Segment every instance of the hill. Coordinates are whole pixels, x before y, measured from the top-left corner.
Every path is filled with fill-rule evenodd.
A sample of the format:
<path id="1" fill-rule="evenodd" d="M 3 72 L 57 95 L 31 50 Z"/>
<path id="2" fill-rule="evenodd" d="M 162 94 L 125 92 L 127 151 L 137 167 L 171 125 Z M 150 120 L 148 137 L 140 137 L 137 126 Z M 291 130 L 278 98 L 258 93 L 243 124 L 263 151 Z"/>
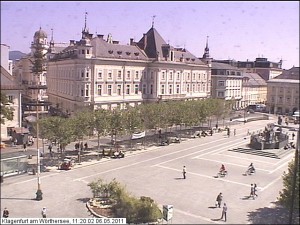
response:
<path id="1" fill-rule="evenodd" d="M 13 61 L 13 62 L 17 60 L 22 58 L 23 57 L 27 55 L 28 54 L 18 51 L 9 51 L 9 59 Z"/>

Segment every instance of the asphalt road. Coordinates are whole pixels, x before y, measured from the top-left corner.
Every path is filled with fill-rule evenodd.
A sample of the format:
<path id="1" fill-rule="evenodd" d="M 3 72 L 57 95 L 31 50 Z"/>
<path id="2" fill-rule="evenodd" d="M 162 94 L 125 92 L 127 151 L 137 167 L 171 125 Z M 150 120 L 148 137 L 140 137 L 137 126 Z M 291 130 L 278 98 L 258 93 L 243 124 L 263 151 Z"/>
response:
<path id="1" fill-rule="evenodd" d="M 267 207 L 272 208 L 282 188 L 282 174 L 287 168 L 288 163 L 293 157 L 295 151 L 291 150 L 278 159 L 227 150 L 239 148 L 245 148 L 249 141 L 248 131 L 253 132 L 263 129 L 266 124 L 277 120 L 275 117 L 273 121 L 257 121 L 244 124 L 238 124 L 231 127 L 237 131 L 236 136 L 227 137 L 225 132 L 203 138 L 189 139 L 180 143 L 128 153 L 124 159 L 105 159 L 82 164 L 69 171 L 52 170 L 41 174 L 41 187 L 43 194 L 43 200 L 39 201 L 34 200 L 37 189 L 37 178 L 32 175 L 23 175 L 12 177 L 7 177 L 1 185 L 1 211 L 6 207 L 10 210 L 10 217 L 41 218 L 41 209 L 45 206 L 48 210 L 48 216 L 57 218 L 68 217 L 87 218 L 91 216 L 87 210 L 85 204 L 92 196 L 91 190 L 86 184 L 99 178 L 109 181 L 115 178 L 125 186 L 130 193 L 136 196 L 148 196 L 154 199 L 161 207 L 166 204 L 174 206 L 173 219 L 168 223 L 179 224 L 221 224 L 226 222 L 219 220 L 221 213 L 221 209 L 213 207 L 217 196 L 221 191 L 224 197 L 223 201 L 228 205 L 227 224 L 243 224 L 252 223 L 254 213 L 263 208 Z M 248 198 L 251 183 L 256 183 L 258 187 L 258 198 L 254 200 Z M 252 161 L 257 171 L 255 175 L 247 176 L 242 175 Z M 221 178 L 215 177 L 222 163 L 228 171 L 228 176 Z M 182 168 L 185 164 L 187 171 L 187 179 L 182 179 Z"/>

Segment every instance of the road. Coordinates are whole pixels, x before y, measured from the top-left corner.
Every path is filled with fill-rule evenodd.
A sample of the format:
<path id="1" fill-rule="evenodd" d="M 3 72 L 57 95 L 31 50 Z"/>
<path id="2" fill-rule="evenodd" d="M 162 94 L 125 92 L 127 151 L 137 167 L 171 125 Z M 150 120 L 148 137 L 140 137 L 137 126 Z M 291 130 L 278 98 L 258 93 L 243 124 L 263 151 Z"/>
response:
<path id="1" fill-rule="evenodd" d="M 87 163 L 69 171 L 54 170 L 41 174 L 41 186 L 43 194 L 43 201 L 34 200 L 37 187 L 37 178 L 32 175 L 23 175 L 5 178 L 5 182 L 1 184 L 1 212 L 6 206 L 10 211 L 10 217 L 40 218 L 41 207 L 47 206 L 48 216 L 57 218 L 68 217 L 86 218 L 91 216 L 84 205 L 92 195 L 91 191 L 87 184 L 92 181 L 101 178 L 109 182 L 114 178 L 126 186 L 127 190 L 135 196 L 148 196 L 154 199 L 160 206 L 167 204 L 174 206 L 173 219 L 168 223 L 179 224 L 222 224 L 226 222 L 219 220 L 221 213 L 221 209 L 213 207 L 217 196 L 221 191 L 224 197 L 222 201 L 227 203 L 228 209 L 227 224 L 245 224 L 250 223 L 248 214 L 264 207 L 272 207 L 278 196 L 283 186 L 281 177 L 294 155 L 294 150 L 290 150 L 276 158 L 243 153 L 238 151 L 229 151 L 234 149 L 245 148 L 249 141 L 248 131 L 253 132 L 263 129 L 266 124 L 272 122 L 260 120 L 244 124 L 236 124 L 230 128 L 236 129 L 237 134 L 228 138 L 225 132 L 217 133 L 212 136 L 186 140 L 178 144 L 172 144 L 168 146 L 154 147 L 136 152 L 128 153 L 124 159 L 114 159 L 95 161 Z M 258 198 L 254 200 L 248 198 L 251 183 L 256 183 L 258 187 Z M 222 163 L 230 173 L 226 177 L 222 178 L 215 177 Z M 255 175 L 247 176 L 242 175 L 252 161 L 257 171 Z M 187 171 L 187 179 L 182 179 L 182 168 L 185 164 Z M 279 154 L 280 150 L 268 150 Z"/>

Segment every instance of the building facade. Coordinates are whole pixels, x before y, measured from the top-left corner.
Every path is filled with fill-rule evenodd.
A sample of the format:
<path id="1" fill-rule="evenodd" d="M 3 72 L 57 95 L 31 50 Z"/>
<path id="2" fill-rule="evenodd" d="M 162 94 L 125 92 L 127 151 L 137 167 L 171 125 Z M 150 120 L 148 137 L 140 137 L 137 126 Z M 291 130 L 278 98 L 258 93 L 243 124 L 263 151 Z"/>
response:
<path id="1" fill-rule="evenodd" d="M 223 99 L 228 101 L 232 101 L 232 108 L 234 109 L 238 109 L 242 107 L 242 81 L 243 77 L 242 75 L 242 71 L 236 67 L 229 65 L 229 64 L 212 61 L 211 77 L 212 79 L 212 90 L 211 94 L 212 98 L 216 98 Z"/>
<path id="2" fill-rule="evenodd" d="M 242 88 L 242 108 L 244 108 L 248 106 L 248 105 L 257 104 L 265 104 L 267 100 L 267 84 L 266 82 L 259 74 L 255 73 L 243 73 Z"/>
<path id="3" fill-rule="evenodd" d="M 267 106 L 269 109 L 270 113 L 283 114 L 287 114 L 292 115 L 295 111 L 299 110 L 299 67 L 293 67 L 293 68 L 283 71 L 282 74 L 271 80 L 267 81 Z"/>
<path id="4" fill-rule="evenodd" d="M 191 99 L 202 99 L 210 97 L 211 87 L 211 73 L 210 75 L 211 64 L 204 62 L 196 57 L 187 50 L 183 48 L 176 48 L 166 43 L 157 31 L 153 26 L 143 36 L 138 42 L 134 42 L 131 38 L 129 45 L 123 45 L 113 39 L 110 33 L 105 39 L 103 34 L 95 37 L 89 33 L 85 23 L 80 42 L 71 40 L 69 46 L 59 53 L 55 54 L 48 62 L 47 81 L 49 101 L 51 102 L 53 107 L 61 109 L 67 113 L 71 113 L 86 107 L 93 109 L 103 108 L 110 109 L 118 106 L 122 107 L 138 105 L 144 102 L 154 102 L 178 99 L 184 100 Z"/>
<path id="5" fill-rule="evenodd" d="M 21 106 L 21 96 L 22 90 L 21 86 L 7 70 L 1 65 L 1 93 L 4 93 L 8 98 L 10 103 L 6 107 L 11 107 L 13 110 L 13 120 L 7 120 L 6 118 L 4 124 L 1 124 L 1 141 L 7 141 L 11 137 L 11 133 L 13 128 L 21 127 L 22 123 Z M 1 51 L 1 55 L 2 57 L 2 53 Z"/>

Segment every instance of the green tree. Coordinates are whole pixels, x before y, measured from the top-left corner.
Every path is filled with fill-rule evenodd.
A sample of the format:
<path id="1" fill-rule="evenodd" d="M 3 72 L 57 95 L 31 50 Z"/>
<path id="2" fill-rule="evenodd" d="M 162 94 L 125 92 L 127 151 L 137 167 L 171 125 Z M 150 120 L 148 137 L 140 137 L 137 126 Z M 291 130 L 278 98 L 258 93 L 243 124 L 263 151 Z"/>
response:
<path id="1" fill-rule="evenodd" d="M 294 160 L 289 163 L 288 168 L 288 172 L 284 172 L 283 177 L 283 189 L 279 192 L 279 196 L 278 199 L 280 204 L 284 206 L 288 209 L 291 210 L 292 201 L 294 201 L 294 215 L 299 212 L 299 178 L 300 174 L 299 169 L 299 162 L 297 166 L 296 180 L 295 191 L 295 195 L 293 199 L 291 195 L 293 186 L 293 181 L 295 174 L 295 160 Z"/>
<path id="2" fill-rule="evenodd" d="M 5 119 L 10 120 L 10 121 L 13 120 L 14 112 L 13 114 L 14 110 L 11 106 L 10 108 L 9 104 L 10 102 L 7 96 L 1 91 L 0 95 L 1 99 L 1 109 L 0 107 L 1 113 L 1 124 L 3 124 L 5 123 Z"/>
<path id="3" fill-rule="evenodd" d="M 99 151 L 100 147 L 100 137 L 106 135 L 107 133 L 110 129 L 110 116 L 111 112 L 107 110 L 103 109 L 98 109 L 100 110 L 95 110 L 93 114 L 93 128 L 97 131 L 98 149 Z"/>

